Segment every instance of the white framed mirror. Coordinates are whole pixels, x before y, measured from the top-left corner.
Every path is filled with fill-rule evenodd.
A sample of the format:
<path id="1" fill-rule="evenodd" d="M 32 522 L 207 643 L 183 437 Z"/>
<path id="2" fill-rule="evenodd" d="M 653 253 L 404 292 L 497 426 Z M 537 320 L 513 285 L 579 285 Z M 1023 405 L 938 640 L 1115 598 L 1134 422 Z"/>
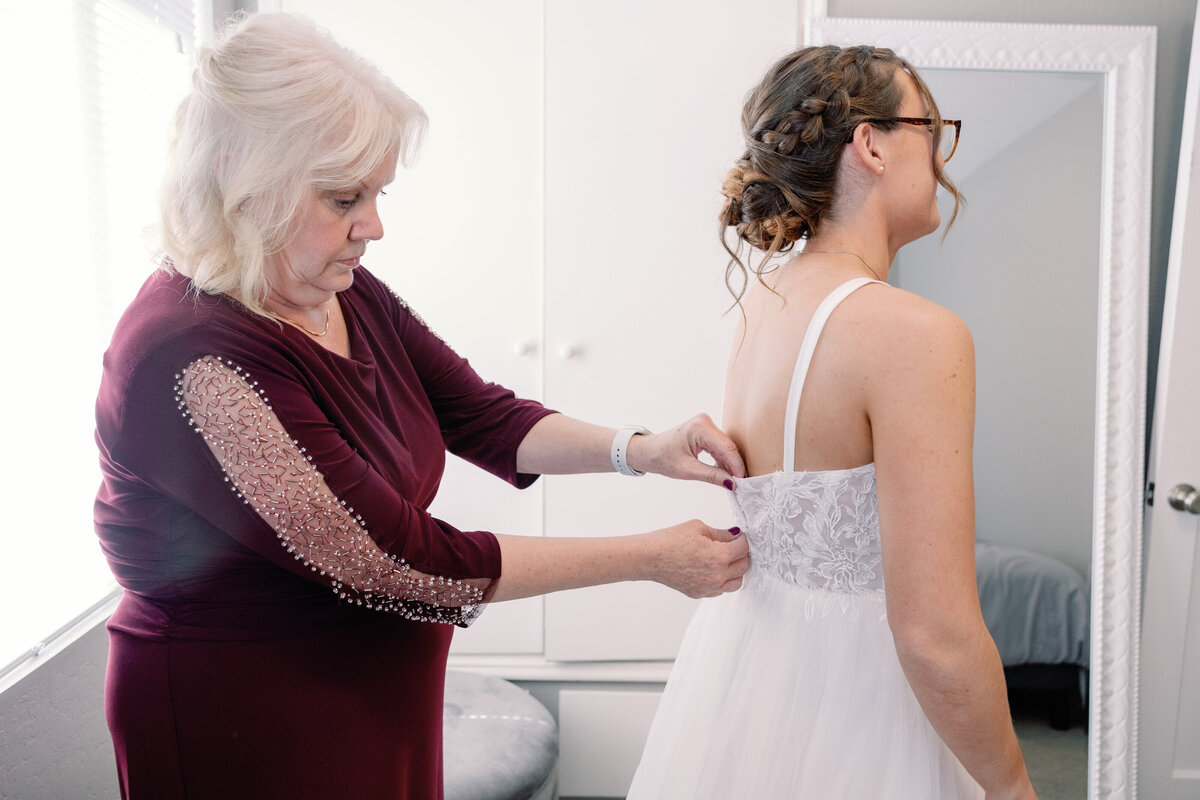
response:
<path id="1" fill-rule="evenodd" d="M 1072 373 L 1075 384 L 1054 384 L 1035 405 L 1064 416 L 1055 422 L 1023 408 L 990 409 L 986 372 L 980 368 L 980 431 L 992 414 L 1013 431 L 1052 431 L 1064 444 L 1038 432 L 1027 437 L 1049 446 L 1045 454 L 1023 453 L 1030 470 L 1046 469 L 1023 495 L 1003 483 L 1007 465 L 984 458 L 1022 455 L 1010 442 L 977 440 L 977 499 L 981 523 L 992 513 L 1015 517 L 1042 503 L 1041 518 L 1057 514 L 1059 527 L 1090 516 L 1090 542 L 1054 554 L 1091 574 L 1088 796 L 1093 800 L 1132 798 L 1135 794 L 1138 645 L 1140 620 L 1147 310 L 1155 34 L 1153 28 L 858 19 L 812 19 L 805 25 L 805 44 L 872 44 L 897 50 L 923 73 L 947 117 L 963 119 L 963 140 L 948 170 L 971 203 L 943 246 L 935 239 L 920 244 L 923 267 L 946 252 L 961 265 L 973 246 L 994 265 L 971 273 L 933 263 L 923 277 L 930 282 L 949 277 L 963 286 L 963 304 L 994 311 L 993 330 L 1014 334 L 997 345 L 976 344 L 1014 353 L 1047 343 L 1023 368 L 1033 393 L 1049 373 Z M 1069 106 L 1075 115 L 1061 130 L 1060 154 L 1072 156 L 1077 168 L 1048 170 L 1040 183 L 1065 193 L 1053 212 L 1063 223 L 1036 228 L 1026 217 L 1035 203 L 991 203 L 983 193 L 974 196 L 960 178 L 1013 149 L 995 134 L 1003 128 L 1030 131 L 1036 118 Z M 1060 183 L 1077 171 L 1080 183 L 1066 188 Z M 1079 453 L 1066 458 L 1068 441 L 1079 442 Z M 1005 112 L 1001 98 L 1006 91 L 1017 93 Z M 955 98 L 952 108 L 943 103 L 940 87 Z M 1040 190 L 1036 180 L 1023 188 L 1031 197 Z M 898 280 L 906 280 L 903 260 L 898 259 Z M 1091 386 L 1095 395 L 1070 399 Z M 921 281 L 915 263 L 907 279 Z M 1036 362 L 1044 371 L 1040 377 L 1028 369 Z M 1059 236 L 1068 227 L 1079 240 Z"/>

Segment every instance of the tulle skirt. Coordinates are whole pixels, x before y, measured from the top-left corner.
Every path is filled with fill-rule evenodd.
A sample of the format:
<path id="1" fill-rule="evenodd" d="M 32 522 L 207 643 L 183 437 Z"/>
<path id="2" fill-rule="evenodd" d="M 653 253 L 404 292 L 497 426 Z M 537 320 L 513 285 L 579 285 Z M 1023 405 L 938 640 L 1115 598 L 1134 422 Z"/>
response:
<path id="1" fill-rule="evenodd" d="M 628 798 L 632 800 L 704 800 L 819 798 L 833 800 L 959 800 L 983 798 L 983 792 L 931 727 L 902 672 L 887 622 L 883 595 L 853 596 L 811 590 L 752 572 L 741 591 L 702 602 L 689 627 L 660 704 Z"/>

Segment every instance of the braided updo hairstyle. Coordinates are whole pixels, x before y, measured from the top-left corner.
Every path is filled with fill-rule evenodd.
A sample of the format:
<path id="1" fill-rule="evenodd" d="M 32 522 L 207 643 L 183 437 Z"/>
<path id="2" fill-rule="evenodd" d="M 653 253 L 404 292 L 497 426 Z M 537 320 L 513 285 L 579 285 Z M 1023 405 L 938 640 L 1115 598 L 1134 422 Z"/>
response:
<path id="1" fill-rule="evenodd" d="M 910 74 L 934 121 L 934 151 L 936 155 L 942 130 L 940 113 L 927 87 L 909 63 L 889 49 L 864 46 L 842 48 L 830 45 L 801 49 L 779 60 L 745 99 L 741 121 L 746 150 L 721 185 L 725 199 L 719 218 L 722 244 L 732 257 L 726 270 L 726 284 L 738 304 L 749 280 L 749 270 L 739 255 L 743 242 L 763 252 L 762 265 L 778 254 L 788 252 L 796 241 L 812 237 L 832 205 L 843 149 L 861 122 L 895 116 L 904 95 L 894 79 L 897 68 Z M 933 169 L 937 180 L 955 199 L 954 220 L 962 197 L 933 156 Z M 739 240 L 735 249 L 730 248 L 725 236 L 727 227 L 734 227 Z M 893 130 L 899 122 L 873 122 L 880 130 Z M 740 288 L 734 286 L 734 275 L 740 276 Z M 753 272 L 762 280 L 761 267 Z"/>

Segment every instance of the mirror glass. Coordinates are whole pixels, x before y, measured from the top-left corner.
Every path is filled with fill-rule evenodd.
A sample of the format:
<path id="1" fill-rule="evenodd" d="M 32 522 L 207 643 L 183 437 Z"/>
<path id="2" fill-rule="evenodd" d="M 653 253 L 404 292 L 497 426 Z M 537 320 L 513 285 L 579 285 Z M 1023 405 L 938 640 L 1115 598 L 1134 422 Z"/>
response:
<path id="1" fill-rule="evenodd" d="M 940 231 L 900 250 L 890 282 L 954 310 L 966 321 L 976 341 L 977 407 L 975 446 L 976 525 L 978 540 L 1023 548 L 1056 558 L 1088 577 L 1092 550 L 1096 387 L 1104 79 L 1101 74 L 938 69 L 920 70 L 945 118 L 963 119 L 959 147 L 945 169 L 968 201 L 944 239 Z M 953 199 L 941 192 L 940 205 L 944 222 L 953 211 Z"/>
<path id="2" fill-rule="evenodd" d="M 969 325 L 976 343 L 977 405 L 975 444 L 976 530 L 978 541 L 1021 548 L 1057 559 L 1086 577 L 1090 575 L 1093 527 L 1099 274 L 1104 76 L 1099 74 L 926 68 L 920 71 L 945 118 L 963 119 L 959 146 L 946 170 L 967 200 L 952 228 L 910 244 L 899 252 L 890 282 L 953 309 Z M 1060 777 L 1082 796 L 1086 791 L 1087 759 L 1085 733 L 1077 732 L 1056 742 Z M 953 198 L 938 193 L 943 222 L 953 213 Z M 1003 657 L 1012 650 L 1007 631 L 994 631 Z M 1022 736 L 1054 734 L 1018 725 Z"/>

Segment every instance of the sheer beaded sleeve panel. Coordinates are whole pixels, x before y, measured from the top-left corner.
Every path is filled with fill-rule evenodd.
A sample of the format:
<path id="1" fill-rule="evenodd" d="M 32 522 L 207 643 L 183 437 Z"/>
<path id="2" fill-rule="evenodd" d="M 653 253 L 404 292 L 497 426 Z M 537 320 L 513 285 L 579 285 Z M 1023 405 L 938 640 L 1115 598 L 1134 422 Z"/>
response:
<path id="1" fill-rule="evenodd" d="M 467 625 L 482 612 L 484 592 L 491 579 L 451 579 L 417 572 L 403 559 L 381 549 L 368 533 L 360 515 L 334 495 L 304 449 L 287 433 L 268 401 L 247 372 L 218 357 L 206 356 L 190 363 L 177 377 L 176 391 L 179 408 L 193 429 L 202 436 L 224 471 L 231 489 L 274 530 L 280 545 L 329 584 L 338 596 L 357 605 L 398 614 L 413 620 Z"/>

